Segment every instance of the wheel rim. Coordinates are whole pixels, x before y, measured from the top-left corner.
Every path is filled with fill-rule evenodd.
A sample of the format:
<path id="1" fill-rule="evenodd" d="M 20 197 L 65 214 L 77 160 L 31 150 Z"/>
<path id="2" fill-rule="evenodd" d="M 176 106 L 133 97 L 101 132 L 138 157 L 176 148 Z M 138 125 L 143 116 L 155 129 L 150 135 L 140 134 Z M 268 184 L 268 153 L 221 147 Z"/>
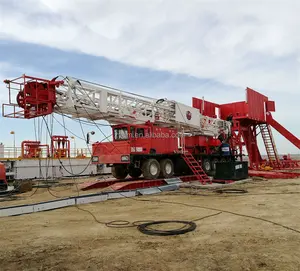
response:
<path id="1" fill-rule="evenodd" d="M 211 162 L 207 161 L 204 163 L 204 167 L 206 171 L 210 171 L 211 169 L 210 163 Z"/>
<path id="2" fill-rule="evenodd" d="M 24 108 L 24 93 L 23 92 L 19 92 L 17 96 L 17 102 L 20 107 Z"/>
<path id="3" fill-rule="evenodd" d="M 156 165 L 154 163 L 150 165 L 150 172 L 152 176 L 156 175 L 158 173 L 158 169 Z"/>
<path id="4" fill-rule="evenodd" d="M 170 163 L 166 163 L 165 167 L 165 171 L 167 174 L 171 174 L 172 170 L 172 165 Z"/>

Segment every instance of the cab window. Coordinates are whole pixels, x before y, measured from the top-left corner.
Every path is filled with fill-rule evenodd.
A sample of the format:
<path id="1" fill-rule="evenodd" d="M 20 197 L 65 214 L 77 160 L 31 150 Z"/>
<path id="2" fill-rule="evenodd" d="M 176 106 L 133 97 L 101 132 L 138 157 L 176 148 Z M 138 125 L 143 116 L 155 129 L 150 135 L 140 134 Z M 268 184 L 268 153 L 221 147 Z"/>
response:
<path id="1" fill-rule="evenodd" d="M 116 141 L 127 140 L 128 140 L 128 132 L 127 127 L 122 127 L 120 128 L 115 128 L 114 131 L 114 138 Z"/>
<path id="2" fill-rule="evenodd" d="M 145 135 L 145 133 L 144 128 L 137 128 L 136 131 L 136 137 L 144 137 Z"/>
<path id="3" fill-rule="evenodd" d="M 148 128 L 144 128 L 131 126 L 130 129 L 130 137 L 133 138 L 140 138 L 147 137 L 149 132 L 149 129 Z"/>

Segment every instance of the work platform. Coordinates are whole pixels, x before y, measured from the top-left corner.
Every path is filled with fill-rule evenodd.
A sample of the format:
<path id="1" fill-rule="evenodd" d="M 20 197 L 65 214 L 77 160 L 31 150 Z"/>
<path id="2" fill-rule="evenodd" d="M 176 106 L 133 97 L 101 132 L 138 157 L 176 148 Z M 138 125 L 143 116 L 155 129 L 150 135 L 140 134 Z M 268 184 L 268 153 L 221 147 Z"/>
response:
<path id="1" fill-rule="evenodd" d="M 102 164 L 97 165 L 91 163 L 91 158 L 88 149 L 70 149 L 69 157 L 59 158 L 61 157 L 49 157 L 45 149 L 43 149 L 39 154 L 39 158 L 30 158 L 24 155 L 24 149 L 17 147 L 6 147 L 2 144 L 0 144 L 0 162 L 5 164 L 7 180 L 17 180 L 36 179 L 57 178 L 77 176 L 84 176 L 104 174 L 111 174 L 111 169 Z M 29 142 L 28 140 L 23 142 Z"/>

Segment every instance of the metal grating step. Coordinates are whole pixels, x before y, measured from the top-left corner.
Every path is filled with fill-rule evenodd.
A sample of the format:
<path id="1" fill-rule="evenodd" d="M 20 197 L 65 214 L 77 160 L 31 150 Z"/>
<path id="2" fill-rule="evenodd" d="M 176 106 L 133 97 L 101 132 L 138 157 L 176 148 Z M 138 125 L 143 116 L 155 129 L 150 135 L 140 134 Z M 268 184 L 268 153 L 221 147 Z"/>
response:
<path id="1" fill-rule="evenodd" d="M 266 150 L 268 158 L 270 165 L 276 167 L 276 166 L 280 165 L 280 161 L 275 144 L 271 130 L 270 126 L 267 124 L 260 124 L 259 126 L 263 140 Z"/>

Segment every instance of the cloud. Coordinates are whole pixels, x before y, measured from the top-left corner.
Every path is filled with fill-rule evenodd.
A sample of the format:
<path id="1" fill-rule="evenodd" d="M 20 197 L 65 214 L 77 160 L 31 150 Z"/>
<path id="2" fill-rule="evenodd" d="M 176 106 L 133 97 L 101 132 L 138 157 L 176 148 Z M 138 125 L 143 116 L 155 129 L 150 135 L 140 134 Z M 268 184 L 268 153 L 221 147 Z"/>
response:
<path id="1" fill-rule="evenodd" d="M 281 1 L 237 1 L 191 0 L 187 1 L 165 0 L 144 1 L 140 0 L 101 0 L 76 1 L 70 0 L 50 0 L 32 1 L 16 1 L 1 10 L 0 19 L 0 37 L 40 44 L 65 50 L 73 50 L 104 57 L 127 64 L 191 75 L 196 77 L 213 79 L 227 85 L 243 88 L 250 86 L 263 91 L 268 90 L 282 92 L 298 93 L 300 85 L 299 79 L 300 39 L 298 32 L 300 25 L 298 14 L 300 4 L 297 0 Z"/>

